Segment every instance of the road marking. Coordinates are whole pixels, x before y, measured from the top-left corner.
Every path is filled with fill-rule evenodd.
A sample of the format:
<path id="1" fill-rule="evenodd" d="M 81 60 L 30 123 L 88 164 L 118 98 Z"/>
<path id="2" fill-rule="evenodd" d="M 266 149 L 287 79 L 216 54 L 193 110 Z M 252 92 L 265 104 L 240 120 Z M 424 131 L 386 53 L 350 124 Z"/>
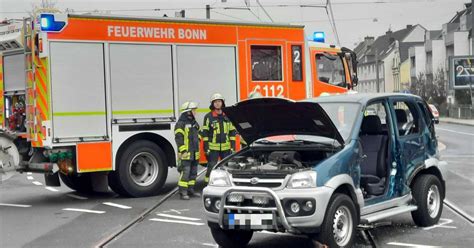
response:
<path id="1" fill-rule="evenodd" d="M 200 226 L 205 224 L 203 223 L 193 222 L 187 221 L 173 220 L 165 219 L 153 218 L 149 220 L 154 221 L 160 222 L 173 223 L 184 224 L 191 225 L 195 225 Z"/>
<path id="2" fill-rule="evenodd" d="M 46 189 L 53 192 L 58 192 L 59 190 L 53 187 L 48 187 L 50 186 L 44 188 Z"/>
<path id="3" fill-rule="evenodd" d="M 470 155 L 471 154 L 465 154 L 463 155 L 441 155 L 442 158 L 474 158 L 474 154 Z"/>
<path id="4" fill-rule="evenodd" d="M 30 205 L 16 204 L 0 203 L 0 206 L 5 206 L 14 207 L 27 208 L 32 206 Z"/>
<path id="5" fill-rule="evenodd" d="M 216 244 L 208 243 L 202 243 L 201 245 L 205 246 L 214 247 L 220 247 Z"/>
<path id="6" fill-rule="evenodd" d="M 104 205 L 106 205 L 119 208 L 124 209 L 131 209 L 132 207 L 124 205 L 114 203 L 110 202 L 103 202 Z"/>
<path id="7" fill-rule="evenodd" d="M 69 208 L 65 208 L 61 210 L 66 211 L 72 211 L 79 212 L 90 213 L 101 214 L 106 213 L 105 211 L 91 210 L 85 209 Z"/>
<path id="8" fill-rule="evenodd" d="M 198 221 L 202 219 L 196 218 L 181 216 L 180 216 L 165 214 L 157 214 L 158 216 L 172 218 L 183 220 L 196 221 Z"/>
<path id="9" fill-rule="evenodd" d="M 32 175 L 34 173 L 31 172 L 27 172 L 27 175 Z"/>
<path id="10" fill-rule="evenodd" d="M 42 183 L 37 181 L 33 181 L 32 183 L 39 186 L 44 185 Z"/>
<path id="11" fill-rule="evenodd" d="M 455 229 L 458 227 L 453 226 L 449 226 L 446 224 L 450 224 L 454 221 L 451 219 L 440 218 L 438 224 L 431 226 L 423 228 L 423 230 L 430 230 L 438 227 L 445 228 Z"/>
<path id="12" fill-rule="evenodd" d="M 466 135 L 474 136 L 474 134 L 472 133 L 463 132 L 455 131 L 448 129 L 440 128 L 436 128 L 436 130 L 439 130 L 451 132 L 459 134 Z"/>
<path id="13" fill-rule="evenodd" d="M 425 248 L 437 248 L 442 246 L 434 246 L 424 245 L 416 244 L 406 243 L 394 242 L 391 242 L 387 243 L 387 245 L 400 246 L 408 247 Z"/>
<path id="14" fill-rule="evenodd" d="M 33 180 L 35 179 L 31 176 L 27 176 L 27 180 Z"/>
<path id="15" fill-rule="evenodd" d="M 444 199 L 444 204 L 457 215 L 460 216 L 465 220 L 469 222 L 471 223 L 469 224 L 474 224 L 474 217 L 470 215 L 463 210 L 459 207 L 447 199 Z"/>
<path id="16" fill-rule="evenodd" d="M 80 196 L 73 194 L 67 194 L 68 197 L 69 195 L 69 197 L 81 200 L 86 200 L 89 198 L 81 196 Z"/>
<path id="17" fill-rule="evenodd" d="M 189 209 L 183 209 L 179 210 L 171 209 L 169 210 L 163 211 L 163 213 L 168 213 L 173 212 L 177 214 L 182 214 L 182 212 L 187 211 L 189 211 Z"/>

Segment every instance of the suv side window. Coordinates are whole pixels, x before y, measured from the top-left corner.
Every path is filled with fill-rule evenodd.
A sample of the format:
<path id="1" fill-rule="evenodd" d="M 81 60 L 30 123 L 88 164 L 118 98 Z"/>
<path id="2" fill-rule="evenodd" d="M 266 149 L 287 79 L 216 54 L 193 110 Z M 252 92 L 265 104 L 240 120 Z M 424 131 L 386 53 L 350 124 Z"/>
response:
<path id="1" fill-rule="evenodd" d="M 388 119 L 387 113 L 384 106 L 383 102 L 375 102 L 377 103 L 372 103 L 366 107 L 364 114 L 364 116 L 367 116 L 374 115 L 378 116 L 381 122 L 384 129 L 385 130 L 387 130 L 387 122 L 388 124 L 387 117 Z"/>
<path id="2" fill-rule="evenodd" d="M 412 102 L 408 101 L 394 101 L 393 106 L 395 113 L 395 119 L 397 124 L 399 135 L 402 136 L 419 133 L 420 131 L 420 117 L 416 107 Z"/>
<path id="3" fill-rule="evenodd" d="M 418 106 L 422 112 L 423 118 L 424 119 L 427 126 L 431 126 L 433 117 L 432 116 L 431 111 L 427 109 L 427 105 L 422 102 L 417 102 Z"/>

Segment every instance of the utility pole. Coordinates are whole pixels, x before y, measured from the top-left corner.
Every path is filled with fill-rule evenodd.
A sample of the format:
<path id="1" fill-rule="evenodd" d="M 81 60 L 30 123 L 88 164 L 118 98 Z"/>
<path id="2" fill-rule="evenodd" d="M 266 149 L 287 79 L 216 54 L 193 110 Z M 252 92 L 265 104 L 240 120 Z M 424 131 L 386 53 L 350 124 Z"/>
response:
<path id="1" fill-rule="evenodd" d="M 375 65 L 376 69 L 375 67 L 376 73 L 376 85 L 377 93 L 380 93 L 379 70 L 379 62 L 378 51 L 376 47 L 375 49 Z"/>
<path id="2" fill-rule="evenodd" d="M 210 5 L 206 5 L 206 19 L 210 19 L 210 12 L 211 10 Z"/>
<path id="3" fill-rule="evenodd" d="M 470 31 L 471 37 L 471 43 L 472 41 L 471 48 L 471 56 L 474 55 L 474 16 L 474 11 L 473 13 L 474 7 L 474 0 L 471 0 L 471 33 Z M 471 104 L 471 114 L 474 107 L 474 99 L 472 87 L 473 82 L 472 77 L 470 81 L 469 79 L 469 85 Z M 472 116 L 471 117 L 472 119 Z"/>

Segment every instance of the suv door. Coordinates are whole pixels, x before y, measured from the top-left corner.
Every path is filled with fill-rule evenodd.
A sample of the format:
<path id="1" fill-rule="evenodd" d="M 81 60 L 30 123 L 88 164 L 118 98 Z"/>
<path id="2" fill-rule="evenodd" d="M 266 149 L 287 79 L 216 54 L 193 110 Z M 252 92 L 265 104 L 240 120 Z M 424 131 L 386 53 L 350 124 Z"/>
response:
<path id="1" fill-rule="evenodd" d="M 420 110 L 423 117 L 424 123 L 425 124 L 422 130 L 423 139 L 424 139 L 426 146 L 426 150 L 427 156 L 432 156 L 436 155 L 437 149 L 437 139 L 435 131 L 435 124 L 434 117 L 428 105 L 425 101 L 420 100 L 416 100 L 417 104 Z"/>
<path id="2" fill-rule="evenodd" d="M 395 131 L 397 142 L 396 151 L 397 163 L 399 163 L 400 173 L 398 174 L 403 176 L 403 184 L 398 185 L 405 185 L 401 188 L 400 188 L 402 195 L 407 194 L 410 190 L 409 185 L 406 185 L 409 176 L 416 168 L 424 163 L 425 157 L 425 144 L 421 130 L 423 124 L 421 115 L 414 101 L 407 98 L 394 98 L 390 100 L 390 111 L 393 117 L 394 123 Z"/>

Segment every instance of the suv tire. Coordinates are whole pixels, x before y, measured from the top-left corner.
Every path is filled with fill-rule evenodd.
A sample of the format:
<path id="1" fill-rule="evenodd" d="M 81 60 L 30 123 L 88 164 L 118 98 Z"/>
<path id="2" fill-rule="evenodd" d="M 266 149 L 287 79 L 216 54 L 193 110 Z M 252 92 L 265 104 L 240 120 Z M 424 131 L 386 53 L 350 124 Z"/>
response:
<path id="1" fill-rule="evenodd" d="M 250 241 L 253 235 L 253 231 L 233 230 L 224 230 L 220 228 L 214 227 L 210 227 L 211 233 L 215 241 L 219 246 L 219 247 L 230 248 L 235 248 L 246 247 L 247 245 Z"/>
<path id="2" fill-rule="evenodd" d="M 354 241 L 356 228 L 358 224 L 355 204 L 350 197 L 344 194 L 335 193 L 331 198 L 323 223 L 321 227 L 321 231 L 318 236 L 318 240 L 322 243 L 332 248 L 335 247 L 352 247 Z"/>
<path id="3" fill-rule="evenodd" d="M 418 207 L 419 208 L 411 213 L 413 219 L 416 225 L 422 227 L 432 226 L 438 222 L 442 213 L 443 207 L 444 193 L 444 189 L 438 177 L 429 174 L 425 174 L 417 178 L 412 187 L 412 191 L 414 199 Z"/>

